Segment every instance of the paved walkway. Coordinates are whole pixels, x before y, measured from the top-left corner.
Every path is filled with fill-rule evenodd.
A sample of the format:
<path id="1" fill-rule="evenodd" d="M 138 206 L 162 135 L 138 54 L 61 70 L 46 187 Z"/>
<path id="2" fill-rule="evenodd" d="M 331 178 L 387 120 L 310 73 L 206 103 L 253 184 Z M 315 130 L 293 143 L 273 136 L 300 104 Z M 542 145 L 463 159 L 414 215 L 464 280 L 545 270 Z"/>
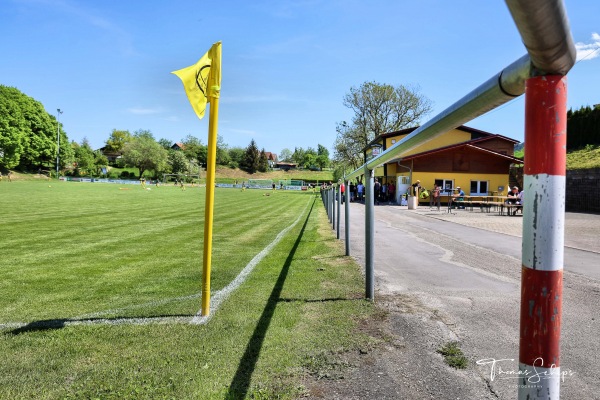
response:
<path id="1" fill-rule="evenodd" d="M 513 236 L 522 237 L 522 229 L 523 219 L 521 215 L 513 216 L 502 216 L 495 212 L 482 212 L 477 209 L 473 211 L 465 210 L 453 210 L 453 214 L 449 214 L 446 207 L 442 207 L 442 211 L 430 210 L 428 206 L 420 206 L 415 210 L 410 211 L 422 215 L 463 225 L 501 233 Z M 567 212 L 565 218 L 565 246 L 578 249 L 600 253 L 600 215 L 594 214 L 573 213 Z M 394 206 L 389 207 L 396 207 L 400 209 L 407 209 L 407 206 Z"/>

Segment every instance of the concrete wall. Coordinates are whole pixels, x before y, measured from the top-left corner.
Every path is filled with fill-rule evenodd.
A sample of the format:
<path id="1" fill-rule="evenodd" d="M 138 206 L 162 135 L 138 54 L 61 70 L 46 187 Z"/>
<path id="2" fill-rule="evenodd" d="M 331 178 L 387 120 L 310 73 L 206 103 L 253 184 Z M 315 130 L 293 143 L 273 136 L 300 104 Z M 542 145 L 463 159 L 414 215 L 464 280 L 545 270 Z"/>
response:
<path id="1" fill-rule="evenodd" d="M 568 170 L 566 178 L 566 211 L 575 212 L 600 213 L 600 168 L 595 169 L 575 170 Z"/>

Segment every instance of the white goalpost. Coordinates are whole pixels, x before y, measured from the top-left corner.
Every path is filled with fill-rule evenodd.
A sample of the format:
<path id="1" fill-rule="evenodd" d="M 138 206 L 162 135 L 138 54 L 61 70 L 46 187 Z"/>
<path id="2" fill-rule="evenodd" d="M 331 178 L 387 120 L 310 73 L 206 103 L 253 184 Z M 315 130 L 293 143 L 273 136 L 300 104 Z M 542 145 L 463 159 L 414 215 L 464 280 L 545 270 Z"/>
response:
<path id="1" fill-rule="evenodd" d="M 163 174 L 163 184 L 167 184 L 170 180 L 176 183 L 183 181 L 185 183 L 200 183 L 200 175 L 199 173 L 197 174 Z"/>

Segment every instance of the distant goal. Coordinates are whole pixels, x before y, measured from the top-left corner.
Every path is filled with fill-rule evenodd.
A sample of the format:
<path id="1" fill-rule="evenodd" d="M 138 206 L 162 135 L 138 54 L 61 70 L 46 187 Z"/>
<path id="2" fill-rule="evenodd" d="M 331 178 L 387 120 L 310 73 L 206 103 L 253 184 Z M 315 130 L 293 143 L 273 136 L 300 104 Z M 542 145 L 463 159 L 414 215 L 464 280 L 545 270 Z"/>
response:
<path id="1" fill-rule="evenodd" d="M 178 183 L 183 181 L 184 183 L 199 184 L 200 182 L 200 174 L 163 174 L 163 185 L 171 182 Z"/>

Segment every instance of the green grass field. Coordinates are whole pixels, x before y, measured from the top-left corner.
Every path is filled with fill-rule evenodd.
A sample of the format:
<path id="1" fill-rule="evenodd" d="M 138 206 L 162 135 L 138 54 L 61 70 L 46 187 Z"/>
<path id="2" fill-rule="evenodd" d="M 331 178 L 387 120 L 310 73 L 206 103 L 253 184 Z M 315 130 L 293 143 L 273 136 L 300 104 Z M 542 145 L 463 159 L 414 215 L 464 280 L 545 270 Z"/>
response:
<path id="1" fill-rule="evenodd" d="M 272 242 L 281 231 L 299 221 L 258 265 L 243 284 L 214 312 L 208 324 L 194 325 L 187 323 L 200 309 L 205 189 L 164 186 L 143 190 L 138 186 L 89 183 L 24 181 L 0 184 L 0 351 L 4 358 L 0 366 L 0 398 L 171 398 L 175 399 L 240 398 L 294 398 L 303 395 L 305 377 L 328 369 L 329 356 L 369 345 L 371 339 L 356 332 L 355 326 L 373 313 L 373 306 L 362 299 L 364 285 L 358 266 L 343 254 L 342 244 L 334 239 L 319 198 L 310 193 L 277 192 L 265 197 L 259 190 L 216 189 L 212 279 L 213 295 L 232 281 L 254 256 Z"/>

